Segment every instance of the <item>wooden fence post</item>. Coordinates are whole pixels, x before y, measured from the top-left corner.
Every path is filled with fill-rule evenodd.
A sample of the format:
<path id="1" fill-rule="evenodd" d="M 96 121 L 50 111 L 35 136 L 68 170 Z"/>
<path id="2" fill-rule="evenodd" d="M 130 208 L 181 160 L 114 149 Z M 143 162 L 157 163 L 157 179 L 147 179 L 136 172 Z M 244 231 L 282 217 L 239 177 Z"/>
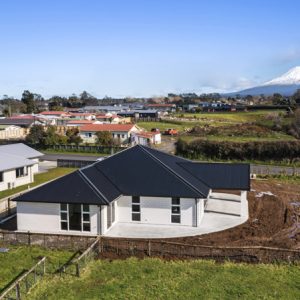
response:
<path id="1" fill-rule="evenodd" d="M 150 258 L 151 254 L 151 242 L 149 239 L 148 244 L 148 255 Z"/>
<path id="2" fill-rule="evenodd" d="M 30 231 L 28 231 L 28 245 L 31 246 L 31 238 Z"/>
<path id="3" fill-rule="evenodd" d="M 18 282 L 16 285 L 16 300 L 20 300 L 21 299 L 20 294 L 20 287 Z"/>
<path id="4" fill-rule="evenodd" d="M 76 276 L 79 277 L 80 277 L 80 270 L 79 263 L 77 263 L 76 266 Z"/>

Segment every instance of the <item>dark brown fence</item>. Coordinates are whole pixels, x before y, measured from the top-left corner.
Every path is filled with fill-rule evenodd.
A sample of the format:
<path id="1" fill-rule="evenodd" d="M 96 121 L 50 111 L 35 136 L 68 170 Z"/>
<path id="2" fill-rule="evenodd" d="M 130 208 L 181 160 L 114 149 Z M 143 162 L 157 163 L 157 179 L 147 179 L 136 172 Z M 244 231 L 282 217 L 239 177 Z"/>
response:
<path id="1" fill-rule="evenodd" d="M 230 260 L 238 262 L 282 262 L 294 262 L 300 260 L 300 250 L 285 249 L 259 246 L 239 247 L 224 247 L 186 244 L 164 241 L 154 240 L 126 239 L 102 237 L 100 241 L 100 255 L 104 257 L 113 255 L 122 257 L 133 256 L 141 257 L 148 256 L 159 256 L 157 257 L 184 259 L 188 258 L 193 259 L 214 259 L 218 261 Z"/>
<path id="2" fill-rule="evenodd" d="M 264 263 L 281 262 L 293 262 L 300 261 L 300 250 L 259 246 L 241 246 L 232 247 L 220 246 L 198 245 L 187 244 L 158 240 L 133 239 L 89 236 L 51 234 L 11 232 L 6 232 L 2 231 L 0 234 L 0 242 L 16 244 L 37 245 L 44 247 L 58 249 L 69 249 L 75 251 L 90 249 L 86 252 L 87 254 L 82 256 L 83 261 L 99 252 L 100 257 L 119 258 L 132 256 L 141 257 L 161 257 L 169 259 L 213 259 L 219 261 L 229 260 L 239 262 L 260 262 Z"/>

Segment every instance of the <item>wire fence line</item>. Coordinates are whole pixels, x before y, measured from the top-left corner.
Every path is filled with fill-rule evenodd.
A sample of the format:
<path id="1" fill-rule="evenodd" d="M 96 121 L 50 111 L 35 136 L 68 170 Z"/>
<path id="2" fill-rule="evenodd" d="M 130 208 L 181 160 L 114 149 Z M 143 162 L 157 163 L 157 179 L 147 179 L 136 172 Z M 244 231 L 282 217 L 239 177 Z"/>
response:
<path id="1" fill-rule="evenodd" d="M 29 292 L 29 290 L 43 278 L 46 272 L 46 257 L 43 257 L 29 270 L 16 279 L 15 281 L 0 294 L 0 300 L 9 299 L 14 299 L 18 300 L 22 299 L 25 294 Z"/>

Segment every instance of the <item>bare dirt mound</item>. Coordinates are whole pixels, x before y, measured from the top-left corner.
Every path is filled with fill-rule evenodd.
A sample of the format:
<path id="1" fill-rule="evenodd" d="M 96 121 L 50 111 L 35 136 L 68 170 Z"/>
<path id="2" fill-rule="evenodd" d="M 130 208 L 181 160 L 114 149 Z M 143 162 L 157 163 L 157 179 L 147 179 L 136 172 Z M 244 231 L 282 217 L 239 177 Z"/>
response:
<path id="1" fill-rule="evenodd" d="M 192 244 L 227 246 L 246 246 L 257 245 L 299 249 L 300 245 L 300 186 L 296 184 L 284 183 L 274 180 L 268 180 L 264 181 L 252 181 L 252 190 L 248 195 L 250 216 L 247 222 L 234 228 L 219 232 L 200 236 L 172 239 L 182 242 Z"/>

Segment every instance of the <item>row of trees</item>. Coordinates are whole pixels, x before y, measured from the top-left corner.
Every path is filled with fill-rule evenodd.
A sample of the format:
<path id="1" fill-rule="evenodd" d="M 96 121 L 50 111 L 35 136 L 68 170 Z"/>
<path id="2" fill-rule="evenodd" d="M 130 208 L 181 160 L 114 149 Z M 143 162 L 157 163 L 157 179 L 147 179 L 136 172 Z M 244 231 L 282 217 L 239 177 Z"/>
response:
<path id="1" fill-rule="evenodd" d="M 49 126 L 46 128 L 41 125 L 33 125 L 31 128 L 29 133 L 26 138 L 27 143 L 41 147 L 45 147 L 53 145 L 61 144 L 73 144 L 78 145 L 84 142 L 83 141 L 79 134 L 79 130 L 76 128 L 71 128 L 67 130 L 65 135 L 61 135 L 57 133 L 55 126 Z M 115 146 L 119 145 L 119 142 L 113 138 L 111 133 L 107 131 L 101 132 L 96 132 L 97 139 L 96 140 L 96 144 L 103 146 Z"/>

